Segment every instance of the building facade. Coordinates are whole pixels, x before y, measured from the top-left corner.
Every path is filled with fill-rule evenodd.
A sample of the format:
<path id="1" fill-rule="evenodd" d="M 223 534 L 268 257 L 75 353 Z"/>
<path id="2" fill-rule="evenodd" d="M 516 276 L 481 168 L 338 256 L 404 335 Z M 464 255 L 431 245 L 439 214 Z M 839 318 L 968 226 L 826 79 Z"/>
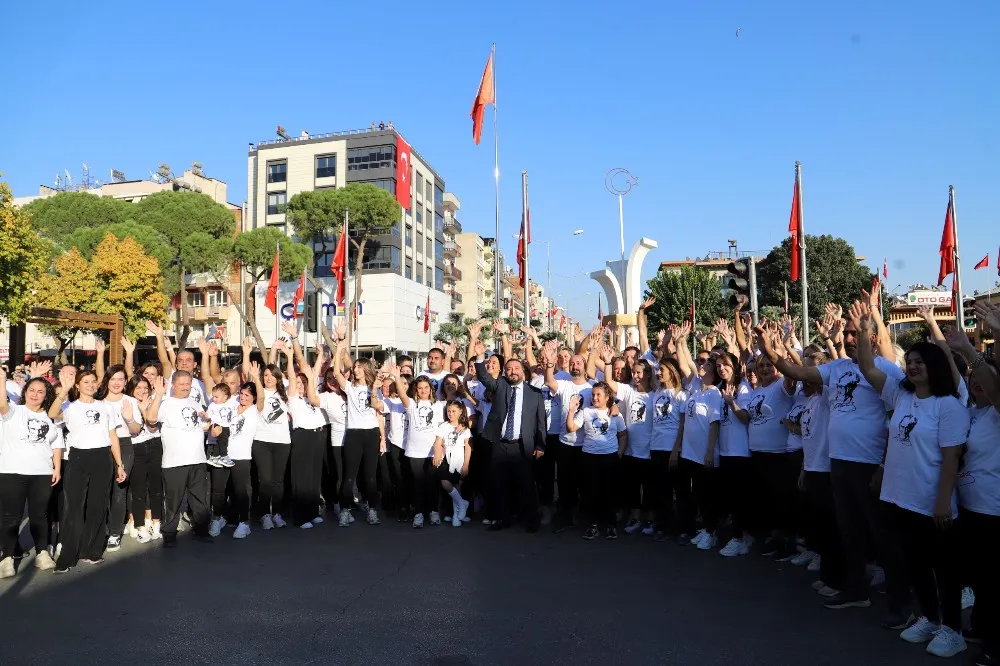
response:
<path id="1" fill-rule="evenodd" d="M 466 317 L 479 318 L 484 311 L 494 307 L 492 281 L 492 255 L 481 236 L 472 232 L 465 232 L 456 234 L 455 239 L 462 253 L 454 261 L 461 272 L 455 289 L 462 296 L 454 308 Z"/>

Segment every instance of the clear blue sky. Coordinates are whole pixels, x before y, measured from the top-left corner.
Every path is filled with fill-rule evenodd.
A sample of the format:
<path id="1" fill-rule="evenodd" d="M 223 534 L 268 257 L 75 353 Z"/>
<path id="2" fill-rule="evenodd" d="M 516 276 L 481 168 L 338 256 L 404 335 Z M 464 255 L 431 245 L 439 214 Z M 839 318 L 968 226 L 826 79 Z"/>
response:
<path id="1" fill-rule="evenodd" d="M 875 267 L 889 257 L 890 284 L 934 281 L 948 185 L 956 185 L 966 293 L 986 288 L 996 279 L 1000 200 L 1000 4 L 987 0 L 943 4 L 927 0 L 823 3 L 776 0 L 769 2 L 637 3 L 619 10 L 611 3 L 508 2 L 486 3 L 258 3 L 11 3 L 6 10 L 4 103 L 0 105 L 0 167 L 17 195 L 31 194 L 65 168 L 78 177 L 84 161 L 100 176 L 112 167 L 141 178 L 163 161 L 178 170 L 200 160 L 208 174 L 227 181 L 232 202 L 246 197 L 246 144 L 272 137 L 275 125 L 314 133 L 363 127 L 373 120 L 391 120 L 462 201 L 461 219 L 466 229 L 493 235 L 492 133 L 488 126 L 481 147 L 473 146 L 468 113 L 492 42 L 498 43 L 502 239 L 512 263 L 520 212 L 519 171 L 528 170 L 535 239 L 553 239 L 553 292 L 571 297 L 570 314 L 592 321 L 599 287 L 583 275 L 618 254 L 617 203 L 604 189 L 604 174 L 613 167 L 630 168 L 640 185 L 625 201 L 626 242 L 646 235 L 660 242 L 647 264 L 647 278 L 661 260 L 705 255 L 735 237 L 743 249 L 766 251 L 786 235 L 794 161 L 802 160 L 806 232 L 841 234 Z M 989 252 L 991 270 L 972 273 L 972 265 Z M 543 269 L 544 244 L 533 245 L 536 269 Z"/>

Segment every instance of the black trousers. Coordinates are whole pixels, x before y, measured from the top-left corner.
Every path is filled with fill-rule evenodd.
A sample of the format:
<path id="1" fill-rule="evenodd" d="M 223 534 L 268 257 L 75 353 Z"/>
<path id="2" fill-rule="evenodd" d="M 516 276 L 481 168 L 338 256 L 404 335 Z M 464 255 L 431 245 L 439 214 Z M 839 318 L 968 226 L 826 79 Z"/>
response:
<path id="1" fill-rule="evenodd" d="M 106 544 L 106 522 L 109 509 L 110 489 L 114 479 L 114 463 L 109 446 L 95 449 L 72 449 L 70 455 L 72 462 L 64 478 L 65 510 L 61 513 L 60 528 L 60 542 L 62 546 L 57 566 L 61 568 L 75 566 L 80 558 L 95 560 L 101 558 Z"/>
<path id="2" fill-rule="evenodd" d="M 119 442 L 122 462 L 126 472 L 126 480 L 120 484 L 113 481 L 111 491 L 108 525 L 109 534 L 113 536 L 122 537 L 128 511 L 130 482 L 134 467 L 135 455 L 131 438 L 125 437 L 119 437 Z"/>
<path id="3" fill-rule="evenodd" d="M 583 452 L 581 456 L 583 510 L 587 523 L 601 527 L 609 527 L 615 525 L 615 487 L 620 464 L 620 459 L 618 453 L 599 454 Z"/>
<path id="4" fill-rule="evenodd" d="M 187 499 L 187 507 L 193 531 L 201 535 L 207 534 L 210 520 L 209 500 L 210 494 L 208 472 L 204 463 L 163 469 L 165 505 L 165 513 L 162 530 L 166 538 L 175 537 L 180 519 L 182 500 Z"/>
<path id="5" fill-rule="evenodd" d="M 674 489 L 677 479 L 677 472 L 669 468 L 670 451 L 654 451 L 650 452 L 653 465 L 652 487 L 653 491 L 653 506 L 657 528 L 663 531 L 674 528 L 674 516 L 673 512 L 674 500 Z"/>
<path id="6" fill-rule="evenodd" d="M 751 523 L 750 511 L 753 494 L 753 474 L 751 458 L 736 456 L 720 456 L 720 466 L 717 470 L 720 482 L 718 486 L 721 504 L 719 514 L 720 520 L 729 515 L 732 519 L 732 537 L 737 538 L 743 538 Z"/>
<path id="7" fill-rule="evenodd" d="M 0 521 L 0 559 L 12 556 L 17 543 L 20 523 L 26 502 L 29 522 L 29 529 L 37 554 L 48 547 L 48 536 L 47 513 L 49 499 L 52 492 L 51 475 L 0 474 L 0 507 L 2 514 Z"/>
<path id="8" fill-rule="evenodd" d="M 556 456 L 545 455 L 534 461 L 533 469 L 539 504 L 543 506 L 551 506 L 555 498 Z M 547 434 L 546 439 L 546 452 L 554 452 L 555 447 L 559 444 L 559 434 Z"/>
<path id="9" fill-rule="evenodd" d="M 474 435 L 472 442 L 472 451 L 470 461 L 470 473 L 463 489 L 473 498 L 477 492 L 483 499 L 483 513 L 485 518 L 493 519 L 495 513 L 494 509 L 493 488 L 491 476 L 492 452 L 492 442 L 480 435 Z"/>
<path id="10" fill-rule="evenodd" d="M 223 467 L 211 469 L 211 489 L 212 511 L 214 516 L 221 517 L 226 515 L 227 503 L 227 492 L 230 480 L 232 488 L 233 507 L 236 511 L 239 523 L 249 523 L 250 519 L 251 493 L 251 460 L 234 460 L 234 466 L 230 468 Z"/>
<path id="11" fill-rule="evenodd" d="M 521 442 L 501 441 L 493 443 L 492 450 L 491 472 L 494 492 L 495 508 L 495 520 L 509 521 L 511 516 L 511 493 L 516 493 L 521 517 L 530 523 L 537 520 L 538 499 L 533 476 L 533 460 L 523 451 Z"/>
<path id="12" fill-rule="evenodd" d="M 401 447 L 389 442 L 386 453 L 380 456 L 379 465 L 382 502 L 383 511 L 403 511 L 409 506 L 411 493 L 407 493 L 403 477 L 405 466 L 407 476 L 410 471 L 405 461 L 404 451 Z"/>
<path id="13" fill-rule="evenodd" d="M 53 546 L 59 542 L 59 531 L 58 526 L 60 522 L 60 516 L 64 514 L 64 480 L 68 472 L 69 466 L 69 460 L 64 458 L 62 461 L 60 481 L 52 488 L 47 509 L 48 537 L 48 543 Z"/>
<path id="14" fill-rule="evenodd" d="M 291 435 L 291 458 L 290 462 L 291 476 L 292 511 L 296 525 L 301 525 L 319 516 L 322 476 L 326 442 L 324 428 L 314 429 L 294 428 Z"/>
<path id="15" fill-rule="evenodd" d="M 157 437 L 146 441 L 133 444 L 134 460 L 129 481 L 129 488 L 134 524 L 137 528 L 144 526 L 145 520 L 145 508 L 149 509 L 153 520 L 163 520 L 163 503 L 162 441 Z"/>
<path id="16" fill-rule="evenodd" d="M 653 510 L 653 495 L 651 490 L 653 475 L 653 464 L 651 459 L 642 459 L 626 455 L 621 460 L 619 476 L 619 505 L 622 509 L 629 510 L 640 509 L 645 512 Z"/>
<path id="17" fill-rule="evenodd" d="M 997 655 L 1000 650 L 1000 572 L 997 568 L 997 564 L 1000 560 L 1000 516 L 984 514 L 961 509 L 958 526 L 963 545 L 963 557 L 969 566 L 970 580 L 976 598 L 971 617 L 972 628 L 982 637 L 985 654 Z"/>
<path id="18" fill-rule="evenodd" d="M 812 472 L 806 471 L 805 476 L 806 492 L 809 499 L 810 524 L 813 538 L 810 545 L 821 557 L 820 579 L 835 590 L 844 590 L 846 583 L 845 560 L 839 531 L 837 527 L 831 483 L 831 474 L 827 472 Z"/>
<path id="19" fill-rule="evenodd" d="M 751 511 L 751 532 L 758 536 L 765 536 L 772 530 L 781 529 L 785 520 L 786 508 L 780 504 L 789 494 L 784 487 L 787 483 L 787 461 L 785 452 L 762 452 L 752 451 L 751 459 L 753 491 L 751 495 L 752 506 Z"/>
<path id="20" fill-rule="evenodd" d="M 323 473 L 322 487 L 322 494 L 328 511 L 332 511 L 335 504 L 339 504 L 340 483 L 343 477 L 343 471 L 342 446 L 333 446 L 327 445 L 324 452 L 325 461 Z"/>
<path id="21" fill-rule="evenodd" d="M 803 534 L 807 522 L 806 499 L 798 487 L 798 480 L 803 464 L 803 449 L 785 453 L 782 459 L 781 483 L 777 490 L 778 496 L 778 513 L 779 527 L 787 537 Z"/>
<path id="22" fill-rule="evenodd" d="M 889 606 L 892 611 L 901 611 L 909 605 L 910 594 L 898 545 L 893 532 L 886 528 L 877 493 L 872 490 L 871 481 L 879 465 L 835 459 L 831 459 L 831 485 L 838 528 L 843 546 L 845 561 L 845 593 L 849 599 L 869 598 L 869 586 L 866 570 L 869 547 L 869 537 L 874 538 L 880 563 L 885 571 Z"/>
<path id="23" fill-rule="evenodd" d="M 719 470 L 715 468 L 706 468 L 701 464 L 680 457 L 678 464 L 678 474 L 679 478 L 677 499 L 678 529 L 681 534 L 694 535 L 696 517 L 700 511 L 704 529 L 711 533 L 715 531 L 720 518 Z"/>
<path id="24" fill-rule="evenodd" d="M 356 480 L 363 498 L 371 509 L 377 506 L 378 494 L 376 481 L 381 438 L 378 428 L 370 429 L 348 429 L 342 449 L 343 461 L 343 475 L 340 486 L 340 507 L 345 508 L 351 507 L 353 500 L 353 486 Z"/>
<path id="25" fill-rule="evenodd" d="M 883 501 L 880 506 L 886 517 L 886 523 L 895 536 L 900 547 L 909 580 L 917 598 L 920 614 L 935 623 L 942 622 L 959 633 L 961 629 L 961 594 L 962 590 L 959 554 L 960 537 L 955 526 L 940 530 L 932 518 Z"/>
<path id="26" fill-rule="evenodd" d="M 408 458 L 413 484 L 413 504 L 415 514 L 427 514 L 432 511 L 437 511 L 440 486 L 437 474 L 437 468 L 434 467 L 432 458 Z"/>
<path id="27" fill-rule="evenodd" d="M 260 516 L 276 513 L 280 513 L 285 493 L 285 471 L 290 453 L 290 445 L 254 440 L 252 446 L 252 458 L 257 471 L 258 485 L 257 511 Z"/>
<path id="28" fill-rule="evenodd" d="M 574 512 L 580 501 L 582 448 L 562 443 L 556 436 L 556 441 L 548 445 L 542 460 L 551 456 L 555 463 L 555 469 L 558 489 L 557 504 L 557 513 L 564 521 L 572 522 Z"/>

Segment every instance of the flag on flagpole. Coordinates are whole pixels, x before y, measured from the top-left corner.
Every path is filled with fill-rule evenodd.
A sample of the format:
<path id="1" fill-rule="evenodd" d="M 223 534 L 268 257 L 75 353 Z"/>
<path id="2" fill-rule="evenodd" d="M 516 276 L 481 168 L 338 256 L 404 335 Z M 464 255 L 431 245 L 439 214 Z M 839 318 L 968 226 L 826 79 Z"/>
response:
<path id="1" fill-rule="evenodd" d="M 347 251 L 347 231 L 345 226 L 340 235 L 334 252 L 331 264 L 331 272 L 337 281 L 337 286 L 335 298 L 335 302 L 337 306 L 343 307 L 345 303 L 346 287 Z"/>
<path id="2" fill-rule="evenodd" d="M 483 73 L 480 85 L 470 113 L 473 123 L 473 138 L 476 145 L 480 143 L 485 107 L 491 104 L 495 104 L 495 85 L 493 65 L 494 53 L 492 50 Z"/>
<path id="3" fill-rule="evenodd" d="M 276 248 L 274 259 L 265 299 L 264 304 L 266 308 L 270 310 L 273 314 L 277 315 L 277 301 L 279 281 L 279 250 Z"/>
<path id="4" fill-rule="evenodd" d="M 989 265 L 989 256 L 988 253 L 985 257 L 974 266 L 974 270 L 978 270 L 982 268 L 987 268 Z"/>
<path id="5" fill-rule="evenodd" d="M 951 201 L 949 201 L 946 211 L 946 216 L 939 251 L 940 261 L 938 281 L 938 285 L 943 284 L 945 278 L 950 274 L 955 273 L 955 238 L 954 225 L 952 215 Z"/>
<path id="6" fill-rule="evenodd" d="M 883 279 L 888 280 L 887 258 L 884 258 L 883 269 Z"/>
<path id="7" fill-rule="evenodd" d="M 411 180 L 410 176 L 411 172 L 411 147 L 402 136 L 397 134 L 396 141 L 396 199 L 403 209 L 407 210 L 411 209 Z"/>
<path id="8" fill-rule="evenodd" d="M 305 292 L 305 282 L 306 274 L 304 269 L 298 285 L 293 297 L 292 307 L 293 313 L 293 317 L 297 318 L 304 316 L 299 310 L 300 303 L 304 300 Z"/>
<path id="9" fill-rule="evenodd" d="M 526 279 L 525 262 L 527 246 L 530 242 L 530 209 L 522 221 L 519 235 L 516 258 L 519 269 L 519 286 L 524 288 Z"/>
<path id="10" fill-rule="evenodd" d="M 793 189 L 793 199 L 788 230 L 791 236 L 790 271 L 790 281 L 795 282 L 799 280 L 800 266 L 801 219 L 800 210 L 800 199 L 798 181 L 796 178 Z"/>
<path id="11" fill-rule="evenodd" d="M 423 327 L 423 332 L 428 333 L 430 329 L 430 289 L 428 292 L 425 307 Z"/>
<path id="12" fill-rule="evenodd" d="M 598 323 L 603 323 L 603 318 L 602 301 L 598 293 L 598 311 L 597 313 Z"/>

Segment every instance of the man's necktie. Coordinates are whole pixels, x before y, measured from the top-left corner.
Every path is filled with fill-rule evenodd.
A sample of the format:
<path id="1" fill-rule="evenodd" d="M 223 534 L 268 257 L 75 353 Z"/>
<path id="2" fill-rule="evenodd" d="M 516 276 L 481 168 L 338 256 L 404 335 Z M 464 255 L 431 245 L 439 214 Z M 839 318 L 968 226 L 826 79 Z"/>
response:
<path id="1" fill-rule="evenodd" d="M 513 440 L 514 430 L 515 409 L 516 405 L 517 387 L 511 387 L 511 394 L 508 402 L 503 439 L 508 440 Z"/>

